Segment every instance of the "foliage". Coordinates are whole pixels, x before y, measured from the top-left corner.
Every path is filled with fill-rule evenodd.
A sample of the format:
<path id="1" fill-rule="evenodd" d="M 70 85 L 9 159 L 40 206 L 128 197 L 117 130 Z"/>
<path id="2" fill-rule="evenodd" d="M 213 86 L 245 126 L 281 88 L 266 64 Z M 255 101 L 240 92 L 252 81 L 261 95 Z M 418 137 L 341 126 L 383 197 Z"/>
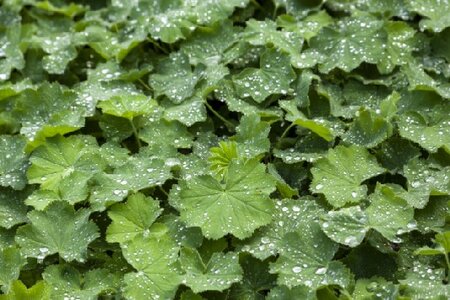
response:
<path id="1" fill-rule="evenodd" d="M 0 299 L 332 299 L 338 300 L 381 299 L 450 299 L 450 244 L 450 1 L 444 0 L 114 0 L 108 1 L 0 0 Z"/>

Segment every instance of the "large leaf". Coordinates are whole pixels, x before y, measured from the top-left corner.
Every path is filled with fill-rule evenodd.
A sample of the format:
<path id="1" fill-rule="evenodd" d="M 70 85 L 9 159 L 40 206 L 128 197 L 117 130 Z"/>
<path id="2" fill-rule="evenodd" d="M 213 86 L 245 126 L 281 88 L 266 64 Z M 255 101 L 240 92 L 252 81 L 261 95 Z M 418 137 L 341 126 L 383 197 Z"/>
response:
<path id="1" fill-rule="evenodd" d="M 76 260 L 80 262 L 86 260 L 87 246 L 94 240 L 100 236 L 97 227 L 89 218 L 90 212 L 84 209 L 76 211 L 72 206 L 64 202 L 54 202 L 47 207 L 44 211 L 32 211 L 28 213 L 28 217 L 31 223 L 23 226 L 18 229 L 16 237 L 16 241 L 21 247 L 24 254 L 28 257 L 34 257 L 42 260 L 49 255 L 57 253 L 66 261 L 71 261 Z"/>
<path id="2" fill-rule="evenodd" d="M 161 210 L 157 201 L 140 193 L 137 193 L 129 197 L 126 203 L 116 204 L 109 209 L 108 214 L 112 220 L 112 224 L 108 227 L 106 238 L 108 242 L 116 242 L 123 243 L 131 240 L 138 234 L 149 235 L 149 228 L 160 214 Z"/>
<path id="3" fill-rule="evenodd" d="M 342 146 L 338 146 L 334 149 L 330 149 L 326 157 L 315 162 L 311 172 L 313 175 L 313 180 L 310 188 L 312 192 L 324 194 L 328 202 L 335 207 L 340 207 L 350 202 L 353 203 L 358 202 L 367 195 L 367 187 L 361 184 L 363 181 L 384 172 L 383 168 L 379 166 L 376 160 L 366 149 L 355 146 L 346 147 Z"/>
<path id="4" fill-rule="evenodd" d="M 229 252 L 225 254 L 223 253 L 214 253 L 208 261 L 204 261 L 197 250 L 189 248 L 182 248 L 180 255 L 180 263 L 183 270 L 185 271 L 183 283 L 192 289 L 196 293 L 202 292 L 208 290 L 214 290 L 221 291 L 230 287 L 233 283 L 238 282 L 242 279 L 242 268 L 240 267 L 236 253 Z"/>
<path id="5" fill-rule="evenodd" d="M 179 267 L 176 263 L 179 250 L 175 242 L 166 236 L 159 237 L 147 237 L 139 236 L 127 244 L 123 249 L 123 253 L 125 258 L 138 272 L 127 273 L 124 278 L 125 282 L 124 293 L 128 299 L 171 299 L 175 294 L 177 288 L 181 281 L 180 271 Z"/>
<path id="6" fill-rule="evenodd" d="M 206 237 L 217 239 L 229 233 L 241 239 L 250 236 L 256 228 L 269 223 L 272 219 L 272 213 L 274 209 L 274 204 L 268 196 L 275 188 L 275 183 L 271 176 L 266 174 L 264 166 L 254 159 L 253 159 L 246 162 L 238 160 L 232 160 L 223 183 L 211 176 L 207 175 L 196 177 L 186 182 L 181 183 L 180 205 L 181 211 L 181 217 L 189 226 L 199 226 Z"/>
<path id="7" fill-rule="evenodd" d="M 236 90 L 241 97 L 247 97 L 251 96 L 256 102 L 261 103 L 271 94 L 287 94 L 288 92 L 290 83 L 296 78 L 290 64 L 289 59 L 286 55 L 274 50 L 267 50 L 261 57 L 260 64 L 260 68 L 248 68 L 232 78 L 236 88 Z"/>

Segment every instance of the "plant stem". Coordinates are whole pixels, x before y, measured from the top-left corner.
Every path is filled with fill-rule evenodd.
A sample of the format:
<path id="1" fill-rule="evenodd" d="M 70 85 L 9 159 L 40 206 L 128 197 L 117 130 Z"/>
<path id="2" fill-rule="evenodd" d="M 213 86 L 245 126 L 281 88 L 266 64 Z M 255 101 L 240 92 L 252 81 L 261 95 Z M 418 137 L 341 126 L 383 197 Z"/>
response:
<path id="1" fill-rule="evenodd" d="M 291 123 L 284 131 L 279 139 L 280 140 L 282 140 L 287 134 L 290 129 L 296 125 L 297 124 Z"/>
<path id="2" fill-rule="evenodd" d="M 168 197 L 169 197 L 169 194 L 160 186 L 158 186 L 159 190 L 165 195 Z"/>
<path id="3" fill-rule="evenodd" d="M 249 1 L 253 4 L 259 9 L 264 11 L 264 8 L 255 0 L 251 0 Z"/>
<path id="4" fill-rule="evenodd" d="M 138 80 L 139 84 L 140 83 L 149 91 L 153 91 L 151 87 L 144 82 L 140 77 Z"/>
<path id="5" fill-rule="evenodd" d="M 131 125 L 133 133 L 134 136 L 138 146 L 140 149 L 142 146 L 142 145 L 139 138 L 137 130 L 132 119 L 129 119 L 129 121 Z"/>
<path id="6" fill-rule="evenodd" d="M 229 127 L 229 129 L 234 128 L 234 124 L 229 121 L 222 116 L 210 106 L 210 104 L 206 101 L 205 100 L 205 105 L 212 113 Z"/>
<path id="7" fill-rule="evenodd" d="M 169 52 L 158 44 L 157 42 L 150 38 L 147 38 L 148 41 L 153 44 L 153 45 L 164 53 L 167 54 L 169 54 Z"/>

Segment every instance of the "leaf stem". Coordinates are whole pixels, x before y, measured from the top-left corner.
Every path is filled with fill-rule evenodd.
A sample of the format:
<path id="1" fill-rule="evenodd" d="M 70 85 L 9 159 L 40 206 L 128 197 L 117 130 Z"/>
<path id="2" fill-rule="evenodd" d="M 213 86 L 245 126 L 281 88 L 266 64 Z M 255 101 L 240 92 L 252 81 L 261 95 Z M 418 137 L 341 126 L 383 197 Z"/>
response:
<path id="1" fill-rule="evenodd" d="M 263 11 L 264 11 L 264 8 L 255 0 L 251 0 L 249 1 L 259 9 Z"/>
<path id="2" fill-rule="evenodd" d="M 153 44 L 153 45 L 164 53 L 167 54 L 169 54 L 169 52 L 165 49 L 158 44 L 160 43 L 158 43 L 154 40 L 150 38 L 147 38 L 148 41 Z"/>
<path id="3" fill-rule="evenodd" d="M 445 258 L 447 266 L 447 278 L 449 277 L 450 271 L 450 261 L 448 255 L 448 253 L 445 253 Z"/>
<path id="4" fill-rule="evenodd" d="M 153 91 L 153 89 L 148 85 L 140 78 L 138 80 L 139 84 L 140 83 L 149 91 Z"/>
<path id="5" fill-rule="evenodd" d="M 207 101 L 205 101 L 205 105 L 212 113 L 229 127 L 229 129 L 234 128 L 234 124 L 229 121 L 222 116 L 216 111 L 215 111 Z"/>
<path id="6" fill-rule="evenodd" d="M 138 146 L 140 149 L 142 146 L 142 145 L 139 138 L 137 130 L 132 119 L 129 119 L 129 121 L 131 125 L 133 133 L 134 136 Z"/>
<path id="7" fill-rule="evenodd" d="M 165 195 L 168 197 L 169 197 L 169 194 L 161 187 L 163 186 L 158 186 L 159 190 Z"/>
<path id="8" fill-rule="evenodd" d="M 282 140 L 287 134 L 290 129 L 296 125 L 295 123 L 291 123 L 284 131 L 279 139 L 280 140 Z"/>

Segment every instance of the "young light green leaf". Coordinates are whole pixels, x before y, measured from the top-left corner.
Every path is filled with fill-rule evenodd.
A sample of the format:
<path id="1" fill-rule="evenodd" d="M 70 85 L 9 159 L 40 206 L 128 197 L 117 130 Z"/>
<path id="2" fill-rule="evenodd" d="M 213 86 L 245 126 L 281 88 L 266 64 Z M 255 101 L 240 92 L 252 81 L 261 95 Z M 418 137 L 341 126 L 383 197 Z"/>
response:
<path id="1" fill-rule="evenodd" d="M 255 229 L 269 223 L 272 219 L 272 214 L 274 207 L 273 203 L 269 196 L 275 189 L 275 183 L 272 177 L 265 172 L 265 167 L 255 159 L 245 162 L 238 160 L 232 160 L 229 166 L 223 183 L 209 175 L 199 176 L 187 181 L 183 181 L 180 185 L 181 189 L 180 198 L 181 219 L 191 226 L 197 226 L 201 228 L 204 235 L 209 238 L 217 239 L 229 233 L 241 239 L 249 237 Z"/>
<path id="2" fill-rule="evenodd" d="M 310 188 L 312 192 L 324 194 L 328 202 L 335 207 L 341 207 L 348 203 L 353 203 L 358 202 L 367 195 L 367 187 L 361 184 L 363 181 L 384 172 L 384 168 L 380 167 L 375 158 L 364 148 L 356 146 L 345 147 L 338 145 L 335 149 L 330 149 L 326 157 L 318 160 L 314 164 L 311 170 L 313 178 Z"/>
<path id="3" fill-rule="evenodd" d="M 23 226 L 17 230 L 16 241 L 21 247 L 23 253 L 28 257 L 34 257 L 41 260 L 50 255 L 57 253 L 66 261 L 71 261 L 76 260 L 81 262 L 85 260 L 88 245 L 94 240 L 100 236 L 97 226 L 89 219 L 90 212 L 84 209 L 75 211 L 73 207 L 65 202 L 58 201 L 50 204 L 44 211 L 32 211 L 28 213 L 28 217 L 31 223 Z"/>

